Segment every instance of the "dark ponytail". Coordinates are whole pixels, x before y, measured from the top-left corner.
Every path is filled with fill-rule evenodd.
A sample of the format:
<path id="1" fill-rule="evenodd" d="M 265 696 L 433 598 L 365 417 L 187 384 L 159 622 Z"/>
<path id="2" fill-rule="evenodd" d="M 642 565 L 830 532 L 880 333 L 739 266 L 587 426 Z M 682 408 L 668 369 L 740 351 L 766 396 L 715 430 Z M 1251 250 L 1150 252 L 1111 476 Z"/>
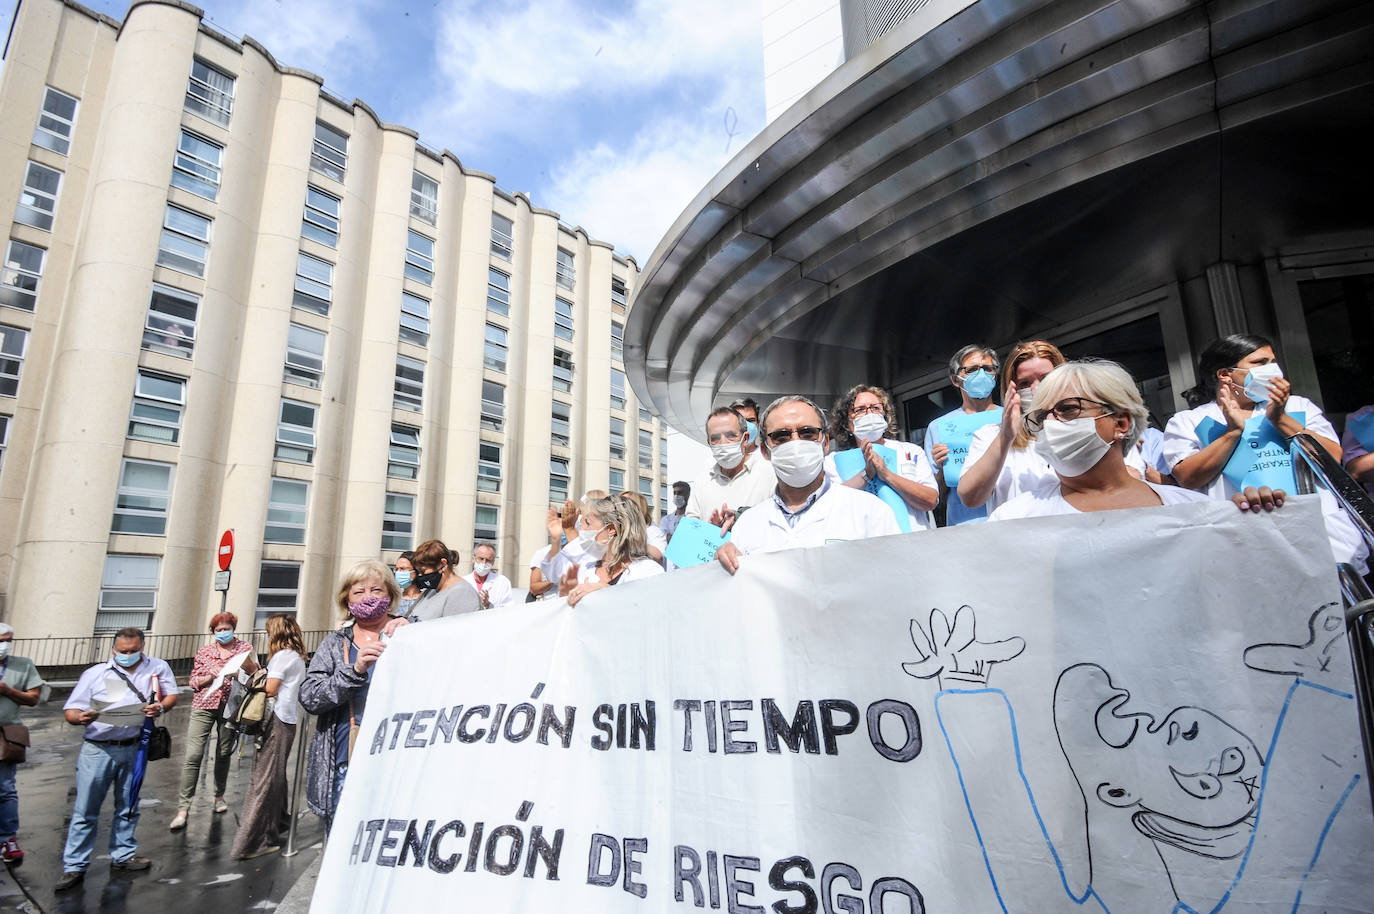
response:
<path id="1" fill-rule="evenodd" d="M 1183 397 L 1190 407 L 1196 408 L 1214 399 L 1217 393 L 1217 371 L 1235 367 L 1239 361 L 1259 349 L 1273 346 L 1272 342 L 1265 337 L 1253 334 L 1235 334 L 1215 340 L 1207 346 L 1200 355 L 1197 368 L 1197 382 L 1195 386 L 1183 392 Z"/>

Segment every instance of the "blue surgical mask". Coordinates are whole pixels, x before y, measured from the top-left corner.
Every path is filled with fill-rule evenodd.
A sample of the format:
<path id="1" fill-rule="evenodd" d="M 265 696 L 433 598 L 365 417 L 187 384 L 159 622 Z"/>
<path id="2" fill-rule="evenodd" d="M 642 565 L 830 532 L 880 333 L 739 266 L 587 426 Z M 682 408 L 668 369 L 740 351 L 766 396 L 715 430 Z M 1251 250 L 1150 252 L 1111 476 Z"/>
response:
<path id="1" fill-rule="evenodd" d="M 759 441 L 759 430 L 756 422 L 746 420 L 747 440 L 750 445 L 757 445 Z"/>
<path id="2" fill-rule="evenodd" d="M 995 379 L 992 373 L 984 369 L 979 369 L 968 374 L 963 381 L 963 389 L 971 397 L 975 399 L 981 399 L 989 397 L 995 388 Z"/>
<path id="3" fill-rule="evenodd" d="M 412 580 L 413 572 L 409 570 L 395 570 L 394 575 L 398 586 L 403 590 L 409 586 Z"/>
<path id="4" fill-rule="evenodd" d="M 115 653 L 114 658 L 119 665 L 126 668 L 132 667 L 136 665 L 141 661 L 142 657 L 141 651 L 136 651 L 128 654 L 120 653 Z"/>
<path id="5" fill-rule="evenodd" d="M 233 641 L 235 637 L 235 633 L 232 631 L 218 631 L 214 633 L 215 640 L 222 645 L 226 645 Z"/>

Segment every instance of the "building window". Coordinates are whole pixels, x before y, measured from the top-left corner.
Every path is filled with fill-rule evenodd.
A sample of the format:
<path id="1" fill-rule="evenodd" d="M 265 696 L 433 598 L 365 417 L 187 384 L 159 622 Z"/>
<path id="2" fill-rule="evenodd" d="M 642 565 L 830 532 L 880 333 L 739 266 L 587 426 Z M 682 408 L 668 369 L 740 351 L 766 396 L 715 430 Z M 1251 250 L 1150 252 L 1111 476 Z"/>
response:
<path id="1" fill-rule="evenodd" d="M 570 405 L 553 399 L 551 417 L 551 443 L 556 446 L 569 446 L 571 431 L 570 427 L 571 409 Z"/>
<path id="2" fill-rule="evenodd" d="M 6 325 L 0 325 L 0 396 L 16 397 L 22 364 L 26 354 L 28 332 L 23 329 Z"/>
<path id="3" fill-rule="evenodd" d="M 142 342 L 142 348 L 152 351 L 184 358 L 191 358 L 194 347 L 196 320 L 199 300 L 198 296 L 170 287 L 154 283 L 152 289 Z"/>
<path id="4" fill-rule="evenodd" d="M 294 287 L 293 305 L 301 309 L 328 316 L 332 294 L 333 264 L 302 252 L 298 252 L 298 262 Z"/>
<path id="5" fill-rule="evenodd" d="M 95 635 L 110 634 L 130 625 L 145 630 L 150 629 L 156 605 L 160 567 L 160 557 L 151 556 L 108 554 L 105 560 L 94 630 Z"/>
<path id="6" fill-rule="evenodd" d="M 0 470 L 3 470 L 3 461 L 5 452 L 7 447 L 8 436 L 11 420 L 11 416 L 0 414 Z"/>
<path id="7" fill-rule="evenodd" d="M 393 403 L 396 408 L 421 413 L 425 368 L 425 363 L 405 356 L 397 356 Z"/>
<path id="8" fill-rule="evenodd" d="M 641 406 L 638 411 L 639 419 L 641 423 L 648 424 L 653 422 L 653 414 L 647 409 Z"/>
<path id="9" fill-rule="evenodd" d="M 263 561 L 260 566 L 258 590 L 254 626 L 254 630 L 263 630 L 267 619 L 273 615 L 282 614 L 296 615 L 301 565 L 297 562 Z"/>
<path id="10" fill-rule="evenodd" d="M 497 431 L 502 431 L 504 418 L 504 386 L 483 379 L 482 386 L 481 413 L 480 426 Z"/>
<path id="11" fill-rule="evenodd" d="M 420 428 L 394 423 L 391 427 L 389 458 L 387 473 L 388 477 L 404 479 L 417 479 L 420 460 Z"/>
<path id="12" fill-rule="evenodd" d="M 612 358 L 623 362 L 623 348 L 624 328 L 622 324 L 612 321 L 611 324 L 611 352 Z"/>
<path id="13" fill-rule="evenodd" d="M 424 175 L 419 171 L 415 171 L 412 178 L 411 215 L 431 225 L 437 225 L 438 183 L 433 179 Z"/>
<path id="14" fill-rule="evenodd" d="M 575 280 L 575 261 L 573 253 L 562 248 L 557 248 L 556 282 L 560 287 L 570 290 L 574 288 Z"/>
<path id="15" fill-rule="evenodd" d="M 641 468 L 651 469 L 653 464 L 652 459 L 653 436 L 651 431 L 641 429 L 638 434 L 638 463 Z"/>
<path id="16" fill-rule="evenodd" d="M 112 532 L 164 536 L 173 475 L 173 465 L 125 458 L 122 462 L 115 509 L 112 521 Z"/>
<path id="17" fill-rule="evenodd" d="M 15 214 L 15 221 L 45 231 L 51 231 L 62 177 L 62 172 L 29 160 Z"/>
<path id="18" fill-rule="evenodd" d="M 186 380 L 182 378 L 140 370 L 137 374 L 134 397 L 127 435 L 131 438 L 173 444 L 178 442 L 183 409 L 185 405 Z"/>
<path id="19" fill-rule="evenodd" d="M 499 445 L 486 442 L 479 442 L 479 457 L 477 487 L 478 491 L 495 493 L 500 491 L 501 475 L 501 449 Z"/>
<path id="20" fill-rule="evenodd" d="M 0 278 L 0 304 L 28 311 L 34 310 L 45 261 L 46 250 L 10 238 Z"/>
<path id="21" fill-rule="evenodd" d="M 550 500 L 557 504 L 561 504 L 567 500 L 570 484 L 570 478 L 569 461 L 562 458 L 555 457 L 550 459 Z"/>
<path id="22" fill-rule="evenodd" d="M 421 346 L 426 346 L 429 338 L 429 315 L 430 301 L 403 290 L 402 294 L 399 333 L 399 339 Z"/>
<path id="23" fill-rule="evenodd" d="M 609 455 L 612 460 L 624 460 L 626 455 L 626 424 L 624 420 L 612 416 L 610 420 L 609 445 Z"/>
<path id="24" fill-rule="evenodd" d="M 662 471 L 666 476 L 668 465 L 668 447 L 666 438 L 660 438 L 659 443 L 660 465 Z"/>
<path id="25" fill-rule="evenodd" d="M 478 542 L 493 542 L 498 539 L 499 517 L 499 510 L 496 506 L 477 505 L 475 513 L 474 540 Z"/>
<path id="26" fill-rule="evenodd" d="M 204 277 L 210 239 L 212 220 L 197 213 L 168 204 L 166 208 L 157 257 L 157 264 L 197 277 Z"/>
<path id="27" fill-rule="evenodd" d="M 624 372 L 615 368 L 610 368 L 610 404 L 612 408 L 624 409 L 626 405 L 626 377 Z"/>
<path id="28" fill-rule="evenodd" d="M 494 255 L 509 262 L 512 258 L 513 244 L 513 221 L 506 217 L 493 212 L 491 222 L 491 250 Z"/>
<path id="29" fill-rule="evenodd" d="M 288 341 L 283 377 L 283 381 L 313 388 L 319 388 L 322 382 L 323 362 L 326 340 L 326 333 L 293 322 L 289 324 Z"/>
<path id="30" fill-rule="evenodd" d="M 275 459 L 304 464 L 312 463 L 316 445 L 316 433 L 315 428 L 317 409 L 315 405 L 283 398 L 280 402 L 279 420 L 276 434 Z"/>
<path id="31" fill-rule="evenodd" d="M 670 499 L 670 491 L 667 483 L 660 484 L 660 513 L 665 516 L 673 512 L 672 503 Z"/>
<path id="32" fill-rule="evenodd" d="M 504 316 L 509 316 L 510 306 L 510 275 L 490 267 L 487 298 L 487 308 L 490 312 Z"/>
<path id="33" fill-rule="evenodd" d="M 507 342 L 507 331 L 501 327 L 488 323 L 485 330 L 484 366 L 493 370 L 501 372 L 506 372 L 508 351 Z"/>
<path id="34" fill-rule="evenodd" d="M 611 305 L 613 313 L 624 315 L 627 310 L 627 287 L 625 281 L 617 277 L 612 277 L 611 282 Z"/>
<path id="35" fill-rule="evenodd" d="M 624 471 L 619 469 L 611 468 L 609 471 L 609 487 L 612 492 L 624 491 Z"/>
<path id="36" fill-rule="evenodd" d="M 68 155 L 78 104 L 77 99 L 49 86 L 45 90 L 38 122 L 32 143 L 64 156 Z"/>
<path id="37" fill-rule="evenodd" d="M 347 160 L 347 150 L 348 136 L 321 122 L 316 122 L 315 135 L 310 162 L 310 169 L 342 183 L 345 179 Z"/>
<path id="38" fill-rule="evenodd" d="M 652 506 L 653 486 L 653 478 L 641 476 L 638 480 L 638 485 L 639 493 L 643 495 L 649 502 Z"/>
<path id="39" fill-rule="evenodd" d="M 223 127 L 228 125 L 232 114 L 235 78 L 199 60 L 193 60 L 185 101 L 185 109 Z"/>
<path id="40" fill-rule="evenodd" d="M 271 481 L 266 523 L 263 538 L 264 542 L 302 545 L 305 541 L 305 533 L 309 484 L 303 481 L 273 477 Z"/>
<path id="41" fill-rule="evenodd" d="M 180 135 L 171 178 L 172 185 L 212 201 L 216 200 L 221 178 L 223 147 L 183 129 Z"/>
<path id="42" fill-rule="evenodd" d="M 408 234 L 404 273 L 406 277 L 427 285 L 432 285 L 434 274 L 434 240 L 410 230 Z"/>
<path id="43" fill-rule="evenodd" d="M 571 392 L 572 386 L 574 367 L 572 354 L 555 346 L 553 353 L 553 389 L 558 391 Z"/>
<path id="44" fill-rule="evenodd" d="M 308 185 L 301 230 L 302 237 L 330 247 L 337 247 L 340 223 L 341 202 L 339 198 L 320 190 L 312 185 Z"/>
<path id="45" fill-rule="evenodd" d="M 381 550 L 409 550 L 413 544 L 414 520 L 414 505 L 415 499 L 412 495 L 387 492 L 385 496 L 385 506 L 382 527 Z"/>
<path id="46" fill-rule="evenodd" d="M 555 337 L 568 341 L 574 340 L 573 304 L 564 299 L 555 297 L 555 322 L 554 333 Z"/>

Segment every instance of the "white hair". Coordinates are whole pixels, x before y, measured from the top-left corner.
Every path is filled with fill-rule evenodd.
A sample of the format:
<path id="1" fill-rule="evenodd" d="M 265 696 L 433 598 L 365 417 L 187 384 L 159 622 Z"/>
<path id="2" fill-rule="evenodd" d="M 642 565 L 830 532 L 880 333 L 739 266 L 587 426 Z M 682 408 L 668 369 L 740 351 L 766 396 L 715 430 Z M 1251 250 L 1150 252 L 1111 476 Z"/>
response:
<path id="1" fill-rule="evenodd" d="M 1048 409 L 1067 396 L 1081 396 L 1106 404 L 1114 414 L 1128 414 L 1131 420 L 1130 428 L 1122 442 L 1123 452 L 1129 453 L 1147 426 L 1149 411 L 1145 406 L 1132 376 L 1119 363 L 1102 359 L 1086 359 L 1066 362 L 1055 368 L 1039 382 L 1032 409 Z"/>

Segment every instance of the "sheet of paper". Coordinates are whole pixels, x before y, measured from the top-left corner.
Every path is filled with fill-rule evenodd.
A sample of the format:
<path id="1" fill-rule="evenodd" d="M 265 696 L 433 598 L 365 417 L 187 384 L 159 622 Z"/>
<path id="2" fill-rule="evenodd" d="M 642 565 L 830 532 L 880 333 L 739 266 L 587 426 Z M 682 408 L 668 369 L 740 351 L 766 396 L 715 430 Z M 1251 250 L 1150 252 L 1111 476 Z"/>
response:
<path id="1" fill-rule="evenodd" d="M 212 693 L 220 688 L 227 677 L 236 675 L 243 665 L 246 659 L 249 655 L 247 651 L 230 659 L 216 677 L 207 690 Z"/>
<path id="2" fill-rule="evenodd" d="M 132 726 L 141 726 L 145 716 L 142 709 L 142 704 L 136 702 L 120 704 L 97 700 L 93 700 L 90 708 L 99 714 L 99 721 L 106 724 L 123 727 Z"/>

